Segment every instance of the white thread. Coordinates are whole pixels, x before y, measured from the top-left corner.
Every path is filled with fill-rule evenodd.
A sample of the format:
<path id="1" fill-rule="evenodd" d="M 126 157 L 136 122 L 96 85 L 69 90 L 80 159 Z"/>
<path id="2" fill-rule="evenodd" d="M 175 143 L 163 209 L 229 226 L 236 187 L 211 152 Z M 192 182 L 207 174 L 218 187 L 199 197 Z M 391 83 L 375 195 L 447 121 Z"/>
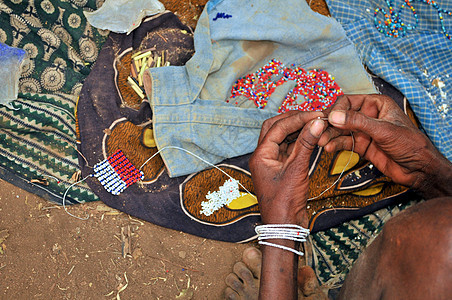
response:
<path id="1" fill-rule="evenodd" d="M 288 247 L 281 245 L 268 242 L 260 241 L 259 240 L 259 244 L 264 245 L 270 246 L 285 250 L 292 252 L 300 256 L 304 256 L 304 253 L 301 251 L 296 250 L 289 247 Z"/>
<path id="2" fill-rule="evenodd" d="M 320 197 L 334 186 L 338 183 L 341 178 L 343 174 L 346 170 L 351 161 L 353 154 L 353 153 L 355 146 L 355 142 L 354 137 L 352 132 L 350 131 L 351 136 L 352 140 L 352 149 L 350 154 L 349 159 L 347 163 L 337 179 L 333 183 L 333 184 L 326 189 L 317 196 L 310 198 L 307 199 L 307 201 L 313 200 L 318 198 Z"/>
<path id="3" fill-rule="evenodd" d="M 140 166 L 139 170 L 157 155 L 165 149 L 177 149 L 185 152 L 195 157 L 202 161 L 208 165 L 217 169 L 228 177 L 232 180 L 237 181 L 240 186 L 250 195 L 257 199 L 258 198 L 254 195 L 239 182 L 220 168 L 211 163 L 188 150 L 175 146 L 165 146 L 159 150 L 149 158 Z M 344 168 L 335 182 L 321 193 L 317 196 L 307 199 L 307 201 L 313 200 L 318 198 L 334 186 L 341 178 L 350 163 L 352 158 L 355 145 L 354 137 L 352 132 L 350 132 L 352 139 L 352 148 L 350 156 L 348 161 Z M 65 204 L 65 199 L 68 192 L 70 188 L 71 188 L 75 185 L 84 181 L 88 178 L 93 176 L 93 173 L 84 178 L 79 181 L 72 184 L 67 188 L 63 196 L 62 200 L 62 204 L 66 213 L 78 219 L 82 220 L 86 220 L 89 218 L 89 214 L 86 218 L 81 218 L 72 214 L 67 211 Z M 295 252 L 293 253 L 298 253 L 298 251 L 291 249 L 290 251 Z M 52 177 L 56 179 L 56 177 L 49 175 L 45 176 Z M 285 248 L 280 249 L 288 248 L 283 246 L 277 245 Z"/>
<path id="4" fill-rule="evenodd" d="M 300 226 L 293 224 L 267 224 L 256 226 L 255 230 L 258 235 L 258 240 L 271 239 L 275 238 L 286 239 L 298 242 L 305 242 L 307 237 L 310 233 L 309 229 L 304 228 Z"/>
<path id="5" fill-rule="evenodd" d="M 234 178 L 213 164 L 195 154 L 188 150 L 175 146 L 165 146 L 159 150 L 155 153 L 142 164 L 139 169 L 140 170 L 151 160 L 162 151 L 165 149 L 177 149 L 185 152 L 195 157 L 202 161 L 208 165 L 217 169 L 230 178 L 230 179 L 235 180 Z M 351 136 L 352 140 L 352 147 L 350 155 L 347 163 L 337 179 L 327 188 L 318 195 L 314 197 L 308 198 L 307 201 L 316 199 L 320 197 L 334 186 L 339 182 L 351 161 L 353 153 L 355 147 L 354 134 L 350 131 Z M 257 197 L 250 192 L 239 182 L 238 184 L 250 195 L 257 199 Z"/>
<path id="6" fill-rule="evenodd" d="M 62 200 L 62 204 L 64 209 L 66 213 L 75 218 L 82 220 L 86 220 L 90 217 L 89 216 L 88 214 L 87 217 L 83 218 L 76 216 L 70 213 L 67 209 L 65 203 L 66 196 L 70 188 L 71 188 L 75 185 L 80 183 L 84 181 L 88 178 L 93 176 L 93 174 L 89 174 L 91 175 L 88 175 L 84 178 L 70 185 L 66 190 L 63 196 Z"/>
<path id="7" fill-rule="evenodd" d="M 151 160 L 164 149 L 176 149 L 181 150 L 197 158 L 208 165 L 217 169 L 227 176 L 228 177 L 233 180 L 237 180 L 231 176 L 224 171 L 220 168 L 211 163 L 195 154 L 188 150 L 175 146 L 165 146 L 159 150 L 143 163 L 139 169 L 140 170 L 141 170 L 143 166 Z M 257 199 L 258 198 L 254 195 L 239 182 L 238 183 L 246 192 L 252 196 Z"/>
<path id="8" fill-rule="evenodd" d="M 293 241 L 298 242 L 305 242 L 307 237 L 310 233 L 309 229 L 304 228 L 298 225 L 292 224 L 268 224 L 256 226 L 255 230 L 258 235 L 258 243 L 260 244 L 274 247 L 293 252 L 294 253 L 300 256 L 304 256 L 304 253 L 295 249 L 277 244 L 263 241 L 269 239 L 284 239 Z"/>

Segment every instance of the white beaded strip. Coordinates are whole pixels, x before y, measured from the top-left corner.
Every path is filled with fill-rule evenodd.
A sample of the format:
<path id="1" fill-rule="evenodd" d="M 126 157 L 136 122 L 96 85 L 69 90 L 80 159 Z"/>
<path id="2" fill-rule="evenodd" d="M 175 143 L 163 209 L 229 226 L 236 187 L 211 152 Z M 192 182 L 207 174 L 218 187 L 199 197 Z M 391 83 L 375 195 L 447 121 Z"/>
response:
<path id="1" fill-rule="evenodd" d="M 310 233 L 309 229 L 304 228 L 300 226 L 292 224 L 268 224 L 256 226 L 255 230 L 258 235 L 259 244 L 270 246 L 278 248 L 292 252 L 302 257 L 304 254 L 303 252 L 281 245 L 263 241 L 269 239 L 282 239 L 291 240 L 297 242 L 305 242 L 307 237 Z"/>

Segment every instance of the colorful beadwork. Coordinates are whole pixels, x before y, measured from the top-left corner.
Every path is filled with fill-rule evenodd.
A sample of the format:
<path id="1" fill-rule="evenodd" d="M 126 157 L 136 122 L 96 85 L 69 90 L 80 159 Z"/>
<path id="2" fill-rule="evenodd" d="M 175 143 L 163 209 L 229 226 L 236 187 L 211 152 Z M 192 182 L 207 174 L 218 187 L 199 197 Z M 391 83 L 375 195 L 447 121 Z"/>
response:
<path id="1" fill-rule="evenodd" d="M 416 28 L 419 22 L 417 13 L 410 0 L 405 0 L 397 11 L 394 8 L 393 4 L 393 0 L 385 0 L 387 6 L 389 10 L 388 12 L 383 8 L 376 8 L 374 14 L 374 24 L 378 31 L 386 36 L 391 37 L 404 37 L 408 31 Z M 451 39 L 451 34 L 446 31 L 444 24 L 443 17 L 443 12 L 447 15 L 452 16 L 452 12 L 448 11 L 444 9 L 440 8 L 437 2 L 432 0 L 411 0 L 414 1 L 418 1 L 430 5 L 437 10 L 441 25 L 442 31 L 449 40 Z M 401 20 L 402 11 L 405 7 L 409 8 L 415 19 L 415 24 L 406 24 Z M 383 21 L 378 20 L 378 14 L 380 13 L 384 16 Z"/>
<path id="2" fill-rule="evenodd" d="M 292 68 L 286 68 L 280 61 L 272 60 L 256 72 L 245 76 L 236 81 L 231 90 L 231 95 L 229 100 L 241 96 L 253 101 L 258 108 L 263 109 L 267 104 L 268 100 L 277 87 L 289 81 L 293 81 L 296 83 L 294 88 L 289 91 L 278 110 L 280 114 L 290 110 L 317 111 L 323 110 L 330 106 L 336 101 L 337 97 L 343 94 L 342 90 L 330 75 L 326 71 L 320 70 L 311 70 L 307 71 L 292 64 Z M 297 99 L 299 95 L 303 96 L 305 101 L 299 103 Z M 275 81 L 272 80 L 276 77 Z"/>
<path id="3" fill-rule="evenodd" d="M 209 191 L 206 196 L 207 201 L 200 202 L 202 209 L 199 213 L 209 216 L 213 213 L 218 210 L 225 205 L 227 205 L 233 201 L 241 196 L 239 189 L 239 182 L 234 179 L 229 179 L 221 186 L 220 186 L 218 191 L 212 192 Z"/>
<path id="4" fill-rule="evenodd" d="M 114 195 L 118 195 L 126 189 L 130 185 L 144 178 L 143 172 L 135 168 L 135 167 L 125 156 L 121 150 L 117 150 L 114 154 L 110 156 L 105 160 L 98 163 L 94 166 L 94 175 L 104 187 L 106 190 Z"/>

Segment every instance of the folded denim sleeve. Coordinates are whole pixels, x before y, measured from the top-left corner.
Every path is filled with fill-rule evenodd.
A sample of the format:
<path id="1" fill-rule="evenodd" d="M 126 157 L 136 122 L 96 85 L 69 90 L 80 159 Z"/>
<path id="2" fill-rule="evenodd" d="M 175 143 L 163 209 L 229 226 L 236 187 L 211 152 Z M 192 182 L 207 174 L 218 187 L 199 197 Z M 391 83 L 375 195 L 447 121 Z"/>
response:
<path id="1" fill-rule="evenodd" d="M 256 71 L 272 59 L 279 60 L 288 66 L 294 64 L 307 70 L 314 69 L 321 69 L 330 73 L 345 93 L 372 93 L 376 92 L 361 63 L 352 44 L 347 38 L 342 28 L 335 20 L 313 12 L 304 1 L 290 0 L 281 5 L 275 1 L 257 0 L 258 1 L 225 0 L 223 1 L 210 1 L 201 15 L 194 36 L 195 53 L 185 66 L 174 66 L 148 69 L 146 75 L 150 79 L 146 84 L 147 95 L 153 112 L 154 136 L 159 149 L 169 146 L 181 147 L 212 163 L 218 163 L 225 159 L 249 153 L 255 150 L 261 126 L 264 120 L 277 115 L 277 109 L 288 92 L 284 84 L 271 95 L 266 109 L 258 109 L 248 101 L 241 102 L 237 105 L 226 102 L 230 95 L 231 88 L 238 78 Z M 176 149 L 163 149 L 161 155 L 171 177 L 186 175 L 209 167 L 206 163 L 183 151 Z"/>

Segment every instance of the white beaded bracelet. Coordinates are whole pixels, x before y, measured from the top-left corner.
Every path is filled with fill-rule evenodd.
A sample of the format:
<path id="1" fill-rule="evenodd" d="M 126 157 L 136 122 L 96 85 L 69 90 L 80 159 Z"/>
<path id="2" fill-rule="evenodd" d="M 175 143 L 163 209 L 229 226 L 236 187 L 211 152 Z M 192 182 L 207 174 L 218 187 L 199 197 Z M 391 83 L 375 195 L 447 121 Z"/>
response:
<path id="1" fill-rule="evenodd" d="M 259 244 L 270 246 L 278 248 L 292 252 L 303 257 L 304 253 L 295 249 L 277 244 L 272 243 L 263 241 L 269 239 L 284 239 L 291 240 L 297 242 L 305 242 L 307 237 L 310 233 L 309 229 L 304 228 L 300 226 L 292 224 L 268 224 L 256 226 L 255 230 L 258 235 Z"/>

